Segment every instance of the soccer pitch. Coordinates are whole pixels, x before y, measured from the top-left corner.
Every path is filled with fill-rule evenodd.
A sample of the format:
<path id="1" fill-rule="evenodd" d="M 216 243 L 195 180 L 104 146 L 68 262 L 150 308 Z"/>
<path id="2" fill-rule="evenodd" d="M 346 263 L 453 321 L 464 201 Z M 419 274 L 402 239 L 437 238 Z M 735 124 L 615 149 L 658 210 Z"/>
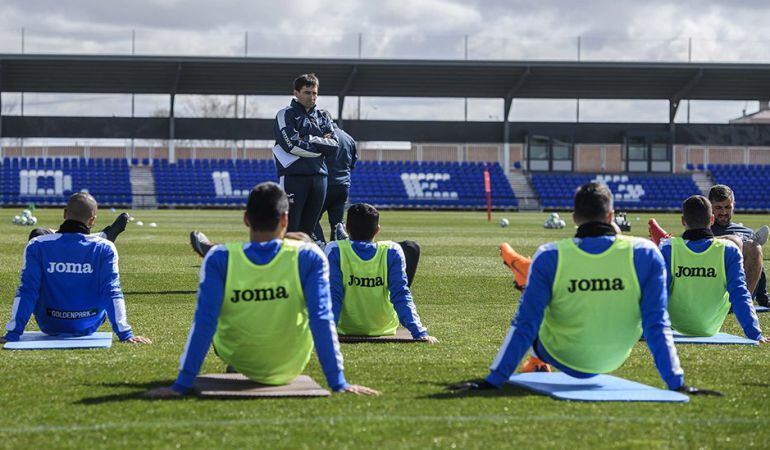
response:
<path id="1" fill-rule="evenodd" d="M 546 213 L 496 213 L 489 224 L 483 212 L 382 212 L 380 239 L 415 239 L 423 250 L 412 291 L 423 322 L 441 342 L 433 346 L 418 344 L 342 344 L 347 380 L 381 390 L 380 398 L 346 395 L 309 399 L 147 401 L 139 396 L 145 389 L 172 384 L 194 311 L 200 258 L 189 249 L 188 232 L 197 228 L 218 242 L 248 239 L 240 211 L 133 211 L 143 223 L 157 222 L 157 229 L 130 224 L 117 241 L 129 322 L 137 333 L 153 339 L 149 346 L 114 343 L 111 349 L 58 351 L 0 351 L 2 413 L 0 448 L 164 447 L 335 448 L 520 447 L 524 448 L 605 447 L 640 448 L 766 448 L 770 442 L 767 418 L 770 393 L 770 349 L 766 346 L 678 346 L 687 384 L 723 391 L 724 397 L 693 397 L 687 404 L 585 403 L 558 401 L 510 387 L 497 392 L 453 394 L 443 390 L 447 383 L 485 376 L 509 326 L 520 296 L 512 287 L 511 275 L 498 258 L 498 244 L 504 240 L 523 253 L 532 254 L 539 244 L 572 235 L 575 229 L 543 230 Z M 0 320 L 7 323 L 29 228 L 10 225 L 16 210 L 4 209 L 0 211 Z M 639 343 L 616 375 L 664 388 L 644 343 Z M 61 220 L 61 209 L 38 210 L 39 225 L 57 227 Z M 681 230 L 678 214 L 655 214 L 663 227 L 678 234 Z M 633 235 L 645 236 L 647 214 L 630 214 Z M 768 215 L 738 215 L 735 219 L 753 227 L 770 222 Z M 224 364 L 210 351 L 202 372 L 224 372 Z M 313 357 L 306 373 L 324 385 L 317 358 Z M 743 335 L 734 317 L 729 316 L 722 331 Z M 117 214 L 101 210 L 96 229 L 110 223 Z M 770 314 L 759 315 L 764 330 L 770 329 Z M 496 222 L 502 217 L 510 218 L 511 227 L 501 229 Z"/>

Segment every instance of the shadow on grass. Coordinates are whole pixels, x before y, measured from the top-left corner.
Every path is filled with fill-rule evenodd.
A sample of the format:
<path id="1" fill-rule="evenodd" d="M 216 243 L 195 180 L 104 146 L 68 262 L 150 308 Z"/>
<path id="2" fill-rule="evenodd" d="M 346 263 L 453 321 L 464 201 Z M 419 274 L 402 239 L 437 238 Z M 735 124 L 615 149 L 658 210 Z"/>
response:
<path id="1" fill-rule="evenodd" d="M 443 391 L 418 397 L 422 399 L 434 399 L 443 400 L 463 398 L 474 397 L 490 398 L 507 397 L 524 397 L 532 395 L 538 395 L 528 390 L 508 384 L 499 389 L 481 390 L 453 391 L 448 389 L 448 386 L 456 383 L 443 383 L 433 382 L 432 385 L 443 388 Z"/>
<path id="2" fill-rule="evenodd" d="M 740 383 L 745 386 L 759 387 L 766 388 L 770 388 L 770 383 L 761 383 L 753 382 L 750 382 L 746 383 Z"/>
<path id="3" fill-rule="evenodd" d="M 173 291 L 124 291 L 124 295 L 188 295 L 192 295 L 197 294 L 197 290 L 175 290 Z"/>
<path id="4" fill-rule="evenodd" d="M 151 401 L 155 400 L 144 397 L 145 392 L 151 389 L 170 386 L 176 380 L 171 379 L 167 380 L 161 380 L 144 383 L 119 383 L 102 383 L 91 385 L 96 387 L 111 388 L 127 388 L 142 389 L 134 392 L 116 394 L 112 394 L 94 397 L 84 398 L 74 402 L 75 404 L 86 405 L 91 405 L 136 400 L 146 400 Z"/>

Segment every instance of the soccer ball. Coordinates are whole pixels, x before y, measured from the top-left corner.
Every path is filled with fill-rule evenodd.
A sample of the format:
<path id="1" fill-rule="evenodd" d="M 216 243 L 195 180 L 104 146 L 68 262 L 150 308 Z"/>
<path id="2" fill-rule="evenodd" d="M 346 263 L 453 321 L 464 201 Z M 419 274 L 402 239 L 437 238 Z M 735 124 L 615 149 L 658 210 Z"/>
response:
<path id="1" fill-rule="evenodd" d="M 499 222 L 500 227 L 504 228 L 509 226 L 509 220 L 506 218 L 501 218 Z"/>
<path id="2" fill-rule="evenodd" d="M 22 211 L 21 215 L 22 217 L 26 217 L 28 218 L 32 216 L 31 211 L 28 209 L 26 209 Z"/>
<path id="3" fill-rule="evenodd" d="M 33 216 L 31 216 L 28 220 L 28 224 L 31 225 L 36 225 L 37 222 L 37 218 Z"/>
<path id="4" fill-rule="evenodd" d="M 547 229 L 560 229 L 564 228 L 566 224 L 564 220 L 559 217 L 558 213 L 553 212 L 549 215 L 548 219 L 544 222 L 543 227 Z"/>
<path id="5" fill-rule="evenodd" d="M 153 228 L 157 227 L 157 224 L 155 222 L 151 222 L 147 225 L 151 228 Z"/>
<path id="6" fill-rule="evenodd" d="M 141 221 L 137 221 L 134 223 L 138 226 L 142 226 L 145 224 Z"/>
<path id="7" fill-rule="evenodd" d="M 25 226 L 29 223 L 29 219 L 27 216 L 23 215 L 20 218 L 19 224 L 23 226 Z"/>
<path id="8" fill-rule="evenodd" d="M 12 223 L 15 225 L 20 225 L 21 223 L 21 218 L 19 215 L 15 215 L 12 220 Z"/>

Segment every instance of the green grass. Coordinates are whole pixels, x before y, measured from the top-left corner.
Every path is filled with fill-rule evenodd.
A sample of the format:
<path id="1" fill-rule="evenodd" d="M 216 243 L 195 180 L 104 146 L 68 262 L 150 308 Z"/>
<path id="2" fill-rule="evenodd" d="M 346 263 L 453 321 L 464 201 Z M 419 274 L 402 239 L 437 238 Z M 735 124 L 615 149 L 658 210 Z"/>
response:
<path id="1" fill-rule="evenodd" d="M 129 320 L 136 331 L 154 340 L 153 346 L 116 344 L 109 350 L 14 352 L 0 351 L 1 446 L 8 448 L 53 447 L 57 448 L 108 447 L 112 448 L 179 447 L 315 448 L 521 447 L 526 448 L 601 447 L 642 448 L 726 448 L 767 447 L 770 437 L 766 421 L 770 395 L 769 348 L 684 346 L 678 348 L 688 383 L 723 391 L 724 398 L 692 398 L 688 404 L 576 403 L 557 401 L 512 388 L 481 395 L 450 395 L 442 388 L 445 384 L 484 375 L 502 341 L 519 298 L 496 252 L 502 240 L 529 254 L 542 242 L 569 236 L 574 230 L 544 230 L 541 225 L 547 214 L 499 213 L 489 225 L 483 213 L 433 212 L 383 212 L 382 239 L 417 239 L 423 252 L 413 291 L 422 320 L 442 342 L 436 346 L 384 344 L 343 345 L 347 380 L 382 390 L 381 398 L 336 395 L 323 399 L 230 401 L 188 399 L 150 402 L 138 397 L 145 389 L 172 383 L 193 314 L 200 259 L 189 248 L 187 233 L 199 228 L 218 241 L 244 239 L 247 235 L 237 211 L 136 211 L 139 220 L 158 222 L 158 228 L 131 226 L 117 241 Z M 17 210 L 0 210 L 0 319 L 7 322 L 28 229 L 9 224 Z M 646 347 L 640 342 L 617 375 L 663 388 Z M 42 225 L 58 226 L 61 210 L 47 210 L 37 213 Z M 202 369 L 207 372 L 223 372 L 224 364 L 210 353 Z M 657 215 L 663 226 L 676 231 L 680 220 L 674 215 Z M 306 372 L 323 383 L 317 359 L 313 357 Z M 632 213 L 633 234 L 645 235 L 646 214 L 637 223 Z M 749 227 L 768 222 L 768 216 L 741 216 Z M 732 315 L 726 320 L 725 331 L 742 334 Z M 503 215 L 511 219 L 511 227 L 502 230 L 496 223 Z M 102 210 L 99 222 L 107 225 L 116 215 Z M 770 328 L 769 315 L 759 316 L 763 327 Z"/>

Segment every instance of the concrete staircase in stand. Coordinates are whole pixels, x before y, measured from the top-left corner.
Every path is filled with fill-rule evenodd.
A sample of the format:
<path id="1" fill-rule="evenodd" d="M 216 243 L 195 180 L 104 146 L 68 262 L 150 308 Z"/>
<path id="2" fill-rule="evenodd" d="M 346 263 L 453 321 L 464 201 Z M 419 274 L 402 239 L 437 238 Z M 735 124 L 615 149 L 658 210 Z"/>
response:
<path id="1" fill-rule="evenodd" d="M 702 194 L 702 195 L 707 196 L 710 189 L 715 183 L 711 176 L 709 172 L 693 172 L 692 177 L 693 181 L 696 185 Z"/>
<path id="2" fill-rule="evenodd" d="M 519 171 L 511 171 L 509 175 L 509 181 L 518 201 L 520 210 L 540 210 L 540 205 L 538 197 L 531 184 L 529 176 L 523 172 Z"/>
<path id="3" fill-rule="evenodd" d="M 137 166 L 130 166 L 130 180 L 132 188 L 132 209 L 151 209 L 157 207 L 157 203 L 154 178 L 151 166 Z"/>

